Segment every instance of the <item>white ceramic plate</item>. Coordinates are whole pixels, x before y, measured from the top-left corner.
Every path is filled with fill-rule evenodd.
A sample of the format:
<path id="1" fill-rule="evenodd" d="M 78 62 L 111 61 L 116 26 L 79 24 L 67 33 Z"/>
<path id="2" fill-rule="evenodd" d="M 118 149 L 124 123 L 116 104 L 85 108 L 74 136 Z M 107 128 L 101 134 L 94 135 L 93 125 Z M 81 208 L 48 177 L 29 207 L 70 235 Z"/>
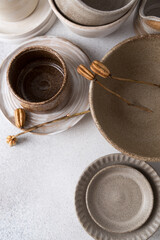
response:
<path id="1" fill-rule="evenodd" d="M 144 224 L 150 215 L 153 207 L 153 193 L 150 185 L 146 178 L 140 172 L 133 168 L 127 166 L 119 165 L 113 165 L 115 166 L 108 167 L 101 170 L 92 178 L 87 188 L 86 197 L 86 202 L 88 210 L 91 216 L 96 223 L 101 227 L 106 230 L 110 232 L 123 233 L 135 230 Z"/>
<path id="2" fill-rule="evenodd" d="M 59 118 L 68 114 L 78 113 L 83 111 L 88 110 L 89 106 L 88 95 L 89 87 L 89 83 L 82 77 L 78 74 L 76 70 L 79 64 L 83 64 L 89 66 L 90 61 L 86 54 L 78 47 L 72 43 L 67 40 L 56 37 L 41 37 L 30 40 L 18 48 L 6 58 L 2 64 L 0 74 L 0 107 L 3 113 L 10 122 L 14 125 L 14 109 L 21 107 L 19 103 L 10 93 L 7 85 L 6 76 L 6 71 L 10 60 L 16 53 L 24 48 L 31 46 L 38 45 L 43 45 L 48 46 L 52 48 L 60 54 L 63 58 L 66 64 L 69 71 L 69 76 L 71 80 L 72 84 L 72 91 L 69 102 L 67 104 L 64 108 L 58 111 L 54 111 L 49 113 L 43 113 L 41 114 L 28 112 L 28 121 L 26 122 L 26 126 L 29 127 L 45 122 L 55 119 Z M 34 131 L 34 133 L 41 134 L 55 134 L 67 130 L 73 126 L 82 119 L 83 116 L 77 116 L 77 117 L 57 122 L 58 123 L 49 124 Z"/>
<path id="3" fill-rule="evenodd" d="M 152 236 L 157 230 L 160 225 L 160 178 L 154 170 L 146 162 L 134 159 L 129 157 L 122 154 L 111 154 L 98 159 L 94 162 L 85 170 L 80 179 L 77 186 L 75 196 L 75 201 L 76 209 L 79 220 L 84 228 L 94 239 L 99 240 L 146 240 Z M 107 167 L 117 165 L 122 165 L 129 166 L 134 168 L 141 172 L 146 178 L 149 182 L 153 191 L 154 199 L 154 205 L 151 214 L 146 222 L 142 226 L 137 229 L 130 232 L 124 233 L 116 233 L 110 232 L 100 227 L 91 217 L 88 211 L 86 204 L 86 193 L 88 185 L 92 178 L 101 170 Z"/>
<path id="4" fill-rule="evenodd" d="M 52 26 L 56 19 L 55 15 L 51 9 L 48 3 L 48 1 L 44 0 L 39 0 L 39 2 L 36 8 L 33 13 L 26 18 L 20 21 L 16 22 L 12 22 L 0 21 L 0 40 L 3 41 L 9 41 L 16 42 L 23 41 L 27 39 L 43 33 L 47 32 L 51 26 Z"/>

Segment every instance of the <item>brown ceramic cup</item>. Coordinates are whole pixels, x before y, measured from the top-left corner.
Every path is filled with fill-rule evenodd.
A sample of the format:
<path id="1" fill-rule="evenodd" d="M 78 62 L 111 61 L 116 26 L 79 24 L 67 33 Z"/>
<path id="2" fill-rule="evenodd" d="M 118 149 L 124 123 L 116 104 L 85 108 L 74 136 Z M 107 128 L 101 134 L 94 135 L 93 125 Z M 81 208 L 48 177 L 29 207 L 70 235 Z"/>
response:
<path id="1" fill-rule="evenodd" d="M 19 102 L 24 109 L 35 112 L 45 112 L 54 109 L 60 109 L 65 106 L 69 98 L 71 86 L 68 77 L 66 65 L 61 56 L 55 51 L 48 47 L 42 46 L 33 46 L 24 49 L 16 55 L 14 56 L 9 65 L 7 72 L 7 80 L 10 92 Z"/>

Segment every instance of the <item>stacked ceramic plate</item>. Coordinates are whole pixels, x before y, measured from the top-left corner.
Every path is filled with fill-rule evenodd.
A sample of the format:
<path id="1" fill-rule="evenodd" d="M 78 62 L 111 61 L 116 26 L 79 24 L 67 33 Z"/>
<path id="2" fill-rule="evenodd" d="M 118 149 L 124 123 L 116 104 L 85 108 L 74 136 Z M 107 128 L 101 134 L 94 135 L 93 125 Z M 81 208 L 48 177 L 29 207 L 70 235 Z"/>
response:
<path id="1" fill-rule="evenodd" d="M 78 218 L 85 229 L 92 237 L 98 240 L 146 240 L 157 230 L 160 224 L 160 178 L 154 170 L 146 163 L 126 156 L 121 154 L 113 154 L 98 159 L 86 169 L 80 179 L 76 190 L 75 201 Z"/>
<path id="2" fill-rule="evenodd" d="M 122 1 L 124 0 L 116 1 L 111 0 L 105 1 L 106 0 L 100 1 L 78 0 L 48 0 L 54 12 L 61 21 L 74 32 L 80 35 L 87 37 L 99 37 L 106 36 L 117 30 L 127 19 L 130 15 L 134 9 L 138 1 L 136 0 L 132 0 Z"/>
<path id="3" fill-rule="evenodd" d="M 20 0 L 16 0 L 14 1 L 1 1 L 0 4 L 0 40 L 3 41 L 22 42 L 27 39 L 31 38 L 38 35 L 42 35 L 48 31 L 56 20 L 56 17 L 46 0 L 36 0 L 32 1 Z M 32 10 L 32 12 L 26 12 L 28 6 L 30 6 L 29 10 Z M 32 9 L 30 8 L 33 7 Z M 27 15 L 24 14 L 26 13 Z M 18 19 L 17 17 L 18 14 Z"/>

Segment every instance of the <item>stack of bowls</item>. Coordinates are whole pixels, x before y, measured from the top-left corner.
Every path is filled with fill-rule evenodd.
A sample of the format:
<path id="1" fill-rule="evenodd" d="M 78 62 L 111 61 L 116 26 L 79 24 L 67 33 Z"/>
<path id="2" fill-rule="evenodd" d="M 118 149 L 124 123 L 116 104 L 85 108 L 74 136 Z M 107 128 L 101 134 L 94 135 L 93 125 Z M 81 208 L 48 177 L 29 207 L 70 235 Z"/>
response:
<path id="1" fill-rule="evenodd" d="M 68 27 L 74 32 L 80 35 L 87 37 L 101 37 L 106 36 L 117 30 L 121 25 L 121 24 L 125 22 L 132 12 L 137 4 L 138 0 L 128 0 L 124 1 L 122 0 L 118 1 L 114 0 L 100 1 L 78 0 L 48 0 L 54 12 L 63 24 L 64 24 Z"/>

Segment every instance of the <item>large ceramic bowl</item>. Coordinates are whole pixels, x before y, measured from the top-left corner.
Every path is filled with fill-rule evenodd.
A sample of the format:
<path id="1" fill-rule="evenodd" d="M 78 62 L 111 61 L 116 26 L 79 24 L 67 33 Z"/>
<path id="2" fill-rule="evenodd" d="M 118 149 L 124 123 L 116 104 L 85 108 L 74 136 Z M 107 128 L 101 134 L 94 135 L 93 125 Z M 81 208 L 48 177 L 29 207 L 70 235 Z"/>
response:
<path id="1" fill-rule="evenodd" d="M 121 17 L 128 11 L 129 11 L 136 1 L 137 0 L 125 0 L 127 1 L 121 0 L 107 0 L 109 1 L 103 0 L 99 1 L 83 0 L 55 0 L 55 2 L 60 11 L 67 17 L 71 20 L 77 23 L 84 25 L 101 25 L 113 22 L 120 18 Z"/>
<path id="2" fill-rule="evenodd" d="M 52 9 L 61 22 L 69 28 L 70 28 L 70 30 L 79 35 L 86 37 L 95 38 L 107 36 L 115 31 L 126 21 L 133 11 L 137 3 L 137 0 L 136 2 L 132 8 L 122 17 L 116 21 L 112 23 L 101 26 L 84 26 L 73 22 L 64 16 L 58 9 L 56 5 L 54 0 L 48 0 Z"/>
<path id="3" fill-rule="evenodd" d="M 146 33 L 151 34 L 160 33 L 160 1 L 158 0 L 142 0 L 140 4 L 136 13 L 134 23 L 136 32 L 138 32 L 138 34 L 142 34 Z"/>
<path id="4" fill-rule="evenodd" d="M 107 92 L 95 82 L 92 82 L 90 88 L 90 95 L 89 99 L 90 103 L 91 113 L 96 124 L 102 135 L 117 149 L 123 153 L 138 159 L 154 161 L 160 161 L 160 88 L 153 86 L 143 85 L 141 84 L 124 82 L 108 79 L 98 78 L 100 82 L 127 99 L 131 102 L 140 105 L 145 106 L 153 110 L 153 113 L 146 112 L 128 105 L 113 95 Z M 102 61 L 110 70 L 113 75 L 137 80 L 150 81 L 160 84 L 160 35 L 147 35 L 143 36 L 139 36 L 126 40 L 115 47 L 103 57 Z"/>

